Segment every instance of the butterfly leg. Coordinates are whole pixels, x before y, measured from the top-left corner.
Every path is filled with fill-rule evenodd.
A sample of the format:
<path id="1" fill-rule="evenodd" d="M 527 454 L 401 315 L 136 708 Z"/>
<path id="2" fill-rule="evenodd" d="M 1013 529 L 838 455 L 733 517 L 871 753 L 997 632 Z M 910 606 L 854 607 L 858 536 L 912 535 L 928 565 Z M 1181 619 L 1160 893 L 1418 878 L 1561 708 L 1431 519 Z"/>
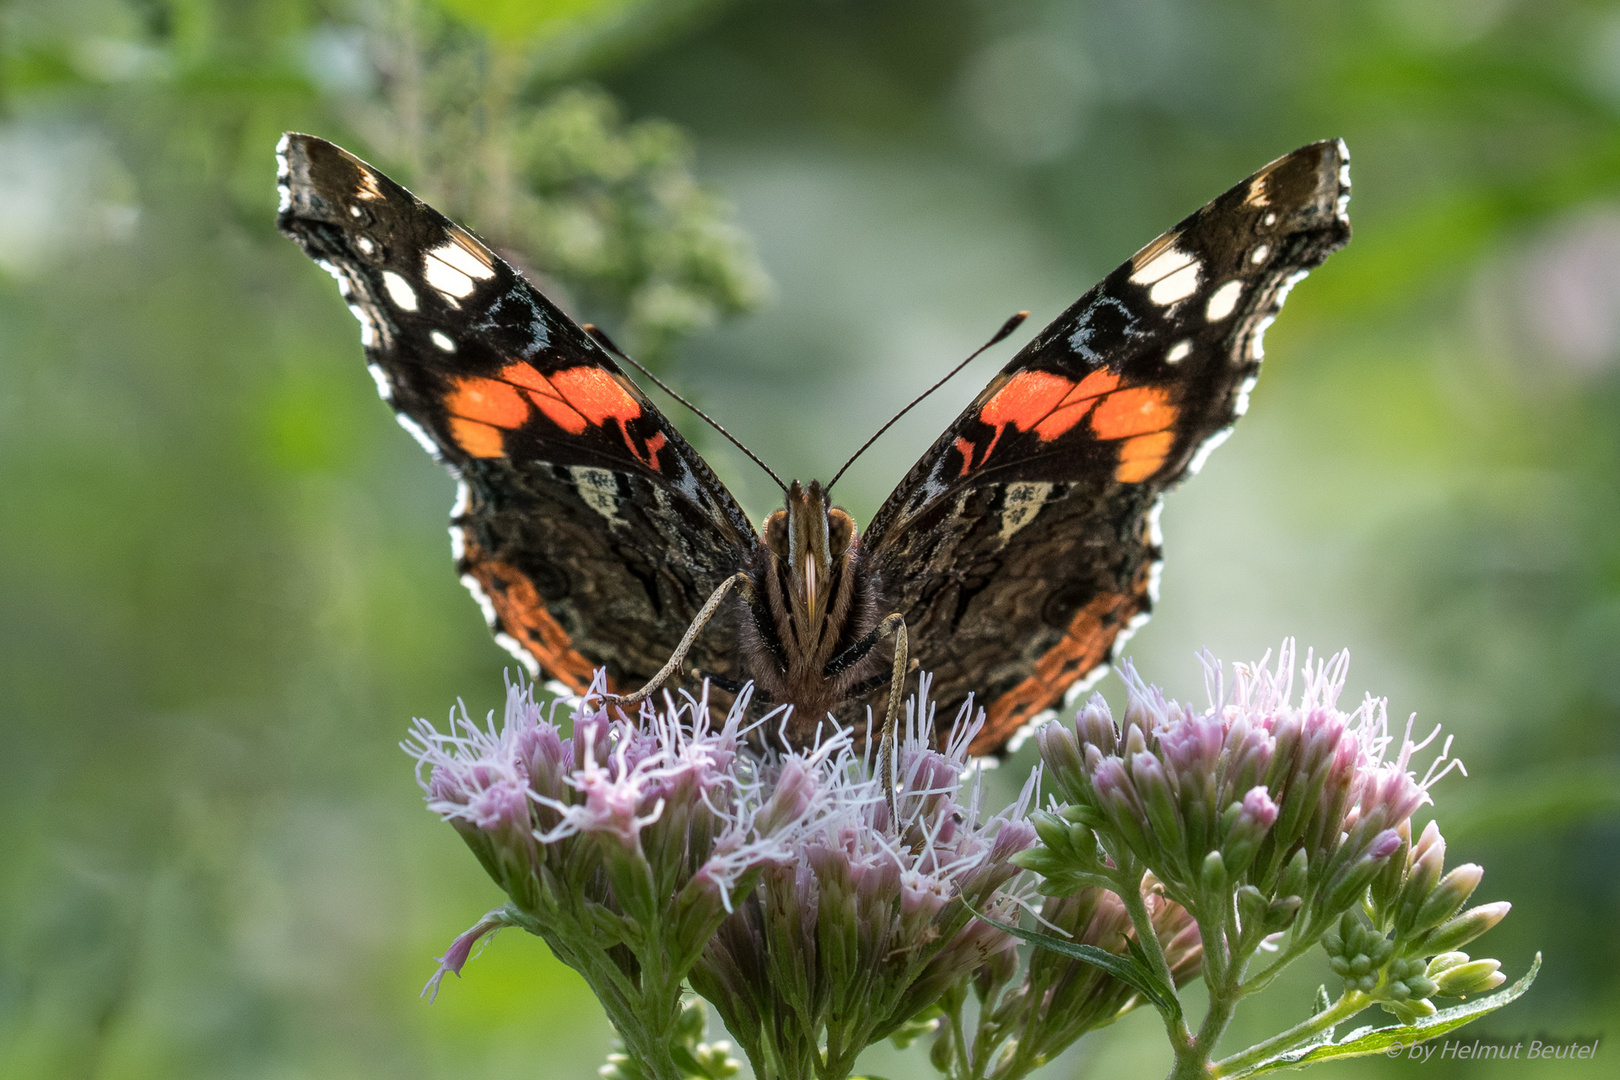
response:
<path id="1" fill-rule="evenodd" d="M 881 736 L 877 761 L 877 771 L 882 783 L 892 828 L 898 833 L 900 826 L 896 796 L 900 786 L 897 770 L 897 726 L 901 710 L 905 680 L 908 667 L 908 643 L 906 627 L 903 615 L 895 613 L 885 618 L 878 628 L 879 635 L 892 631 L 895 637 L 894 661 L 887 709 Z"/>
<path id="2" fill-rule="evenodd" d="M 679 668 L 697 637 L 714 615 L 731 589 L 741 583 L 746 590 L 749 584 L 747 575 L 739 572 L 724 580 L 716 589 L 700 610 L 666 664 L 640 689 L 625 695 L 608 694 L 604 696 L 604 704 L 618 705 L 622 708 L 633 709 L 657 691 Z"/>

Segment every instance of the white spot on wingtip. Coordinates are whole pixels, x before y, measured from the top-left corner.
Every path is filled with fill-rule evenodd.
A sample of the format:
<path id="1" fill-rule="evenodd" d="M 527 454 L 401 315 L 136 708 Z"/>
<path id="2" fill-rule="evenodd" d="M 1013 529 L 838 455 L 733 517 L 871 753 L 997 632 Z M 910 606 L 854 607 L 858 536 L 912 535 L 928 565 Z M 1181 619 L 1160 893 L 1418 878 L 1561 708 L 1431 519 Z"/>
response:
<path id="1" fill-rule="evenodd" d="M 389 270 L 383 273 L 383 281 L 387 292 L 395 304 L 403 310 L 410 311 L 418 311 L 418 299 L 416 293 L 409 283 L 397 272 Z"/>
<path id="2" fill-rule="evenodd" d="M 1263 224 L 1268 227 L 1275 225 L 1278 219 L 1276 212 L 1268 212 L 1263 219 Z"/>
<path id="3" fill-rule="evenodd" d="M 1200 445 L 1189 463 L 1187 471 L 1188 475 L 1196 475 L 1204 466 L 1215 449 L 1225 442 L 1231 435 L 1233 429 L 1229 426 L 1221 429 L 1214 433 Z"/>
<path id="4" fill-rule="evenodd" d="M 1171 244 L 1160 251 L 1131 274 L 1130 279 L 1135 284 L 1148 285 L 1158 281 L 1197 261 L 1195 256 Z"/>
<path id="5" fill-rule="evenodd" d="M 278 215 L 283 214 L 290 210 L 292 202 L 292 197 L 290 187 L 287 183 L 280 183 L 278 186 Z"/>
<path id="6" fill-rule="evenodd" d="M 457 350 L 456 343 L 447 335 L 441 331 L 437 330 L 433 330 L 430 334 L 430 340 L 440 349 L 451 354 Z"/>
<path id="7" fill-rule="evenodd" d="M 1149 298 L 1157 305 L 1168 306 L 1194 294 L 1198 290 L 1199 278 L 1199 269 L 1196 263 L 1175 272 L 1155 283 L 1149 291 Z"/>
<path id="8" fill-rule="evenodd" d="M 473 278 L 445 262 L 430 255 L 423 261 L 423 275 L 427 283 L 448 299 L 464 298 L 471 295 L 476 287 Z"/>
<path id="9" fill-rule="evenodd" d="M 1207 321 L 1215 322 L 1225 319 L 1233 312 L 1243 292 L 1243 282 L 1237 278 L 1223 284 L 1211 295 L 1207 303 L 1205 313 Z"/>
<path id="10" fill-rule="evenodd" d="M 374 242 L 368 237 L 361 236 L 356 239 L 356 244 L 362 253 L 369 255 L 374 253 L 376 249 Z"/>
<path id="11" fill-rule="evenodd" d="M 471 502 L 471 496 L 470 487 L 465 480 L 458 480 L 455 500 L 451 512 L 452 518 L 459 518 L 469 513 Z"/>
<path id="12" fill-rule="evenodd" d="M 1200 266 L 1195 256 L 1172 245 L 1159 253 L 1130 275 L 1130 279 L 1134 284 L 1150 286 L 1149 297 L 1156 305 L 1167 306 L 1193 294 L 1198 289 Z"/>
<path id="13" fill-rule="evenodd" d="M 1262 243 L 1255 248 L 1252 252 L 1250 258 L 1251 263 L 1258 265 L 1264 262 L 1270 251 L 1269 245 Z"/>
<path id="14" fill-rule="evenodd" d="M 448 528 L 453 559 L 459 563 L 465 557 L 466 543 L 465 531 L 461 526 L 453 525 Z"/>
<path id="15" fill-rule="evenodd" d="M 351 217 L 358 218 L 362 217 L 363 211 L 357 205 L 350 205 L 349 210 Z"/>
<path id="16" fill-rule="evenodd" d="M 432 456 L 436 459 L 440 458 L 441 454 L 438 446 L 419 423 L 405 413 L 399 412 L 395 414 L 397 422 Z"/>
<path id="17" fill-rule="evenodd" d="M 494 276 L 494 270 L 476 253 L 457 237 L 453 235 L 450 241 L 425 253 L 426 258 L 437 259 L 465 276 L 478 280 L 486 280 Z"/>
<path id="18" fill-rule="evenodd" d="M 1147 593 L 1150 603 L 1156 605 L 1159 599 L 1163 567 L 1163 560 L 1156 560 L 1150 564 L 1147 586 Z"/>
<path id="19" fill-rule="evenodd" d="M 1192 344 L 1190 339 L 1181 339 L 1170 348 L 1165 357 L 1166 363 L 1174 364 L 1186 358 L 1192 352 Z"/>
<path id="20" fill-rule="evenodd" d="M 1163 539 L 1160 521 L 1164 504 L 1162 493 L 1150 508 L 1146 519 L 1148 539 L 1149 544 L 1156 548 L 1162 548 Z"/>

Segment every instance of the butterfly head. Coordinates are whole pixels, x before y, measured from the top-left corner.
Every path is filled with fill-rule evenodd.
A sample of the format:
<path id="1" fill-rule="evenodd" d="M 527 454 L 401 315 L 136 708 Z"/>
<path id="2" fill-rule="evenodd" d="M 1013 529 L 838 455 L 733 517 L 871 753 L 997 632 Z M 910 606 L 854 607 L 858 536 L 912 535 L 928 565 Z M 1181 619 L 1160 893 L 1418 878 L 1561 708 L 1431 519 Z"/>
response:
<path id="1" fill-rule="evenodd" d="M 812 643 L 824 640 L 823 627 L 830 620 L 839 624 L 847 607 L 849 576 L 844 571 L 854 551 L 856 532 L 853 519 L 843 510 L 830 506 L 827 494 L 819 482 L 813 481 L 806 487 L 795 480 L 788 489 L 785 508 L 768 517 L 763 533 L 764 544 L 772 557 L 774 593 L 780 598 L 802 643 L 815 651 Z"/>

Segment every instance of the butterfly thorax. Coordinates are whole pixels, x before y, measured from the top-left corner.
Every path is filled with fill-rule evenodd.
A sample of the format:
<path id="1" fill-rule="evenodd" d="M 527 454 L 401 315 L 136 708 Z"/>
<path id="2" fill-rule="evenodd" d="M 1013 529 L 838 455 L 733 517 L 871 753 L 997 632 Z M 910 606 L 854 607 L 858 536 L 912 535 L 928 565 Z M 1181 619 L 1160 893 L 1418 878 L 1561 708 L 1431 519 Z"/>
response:
<path id="1" fill-rule="evenodd" d="M 847 512 L 832 506 L 818 481 L 805 487 L 795 481 L 788 490 L 785 507 L 767 518 L 749 573 L 753 595 L 744 601 L 748 610 L 740 622 L 748 675 L 773 700 L 795 706 L 788 734 L 795 743 L 809 740 L 819 722 L 877 670 L 873 649 L 852 660 L 848 654 L 879 622 L 880 586 L 861 548 L 854 521 Z"/>

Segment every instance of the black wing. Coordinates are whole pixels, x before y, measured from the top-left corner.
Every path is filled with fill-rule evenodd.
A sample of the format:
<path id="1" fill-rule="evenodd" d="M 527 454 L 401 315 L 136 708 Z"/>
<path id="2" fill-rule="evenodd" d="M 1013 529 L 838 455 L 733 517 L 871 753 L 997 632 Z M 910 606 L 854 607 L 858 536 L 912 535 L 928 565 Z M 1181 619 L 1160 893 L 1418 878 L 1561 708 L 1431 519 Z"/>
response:
<path id="1" fill-rule="evenodd" d="M 503 644 L 528 664 L 580 692 L 600 664 L 619 686 L 637 686 L 661 667 L 714 587 L 745 563 L 758 540 L 743 511 L 693 449 L 591 338 L 489 248 L 372 167 L 326 140 L 289 133 L 278 146 L 279 227 L 334 277 L 361 326 L 367 360 L 380 391 L 408 430 L 461 481 L 450 534 L 459 570 Z M 706 672 L 739 680 L 732 628 L 719 619 L 694 648 L 690 660 Z"/>
<path id="2" fill-rule="evenodd" d="M 935 675 L 936 696 L 949 709 L 972 692 L 989 713 L 974 752 L 995 752 L 1105 664 L 1155 601 L 1160 550 L 1156 519 L 1163 492 L 1196 469 L 1244 411 L 1261 363 L 1261 338 L 1292 286 L 1350 238 L 1348 153 L 1341 141 L 1323 141 L 1280 158 L 1196 212 L 1116 269 L 1020 351 L 912 469 L 875 517 L 864 539 L 883 575 L 887 597 L 906 618 L 914 656 Z"/>

